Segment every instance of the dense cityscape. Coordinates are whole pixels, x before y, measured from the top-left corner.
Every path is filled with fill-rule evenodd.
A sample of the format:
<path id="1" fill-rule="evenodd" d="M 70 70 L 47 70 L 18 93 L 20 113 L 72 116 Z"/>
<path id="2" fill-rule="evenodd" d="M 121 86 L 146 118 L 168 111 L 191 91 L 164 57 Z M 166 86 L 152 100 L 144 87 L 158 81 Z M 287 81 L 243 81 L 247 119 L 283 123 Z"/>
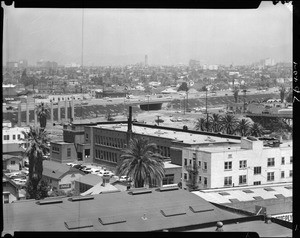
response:
<path id="1" fill-rule="evenodd" d="M 155 64 L 155 60 L 145 53 L 142 58 L 137 58 L 135 64 L 103 66 L 85 66 L 83 61 L 64 64 L 48 59 L 41 59 L 34 63 L 24 58 L 10 58 L 3 66 L 2 102 L 3 106 L 3 176 L 2 180 L 4 228 L 2 234 L 12 234 L 16 231 L 150 231 L 248 232 L 252 231 L 263 237 L 292 236 L 293 214 L 293 70 L 291 62 L 271 57 L 267 57 L 248 64 L 211 64 L 197 57 L 191 58 L 185 63 L 165 65 Z"/>

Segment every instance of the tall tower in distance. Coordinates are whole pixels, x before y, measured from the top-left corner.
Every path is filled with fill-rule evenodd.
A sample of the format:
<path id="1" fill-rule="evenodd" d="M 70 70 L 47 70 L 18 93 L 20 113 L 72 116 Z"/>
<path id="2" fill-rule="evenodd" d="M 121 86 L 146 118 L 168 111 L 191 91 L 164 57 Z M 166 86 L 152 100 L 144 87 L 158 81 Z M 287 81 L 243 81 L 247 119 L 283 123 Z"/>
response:
<path id="1" fill-rule="evenodd" d="M 145 67 L 149 66 L 148 65 L 148 55 L 145 55 Z"/>

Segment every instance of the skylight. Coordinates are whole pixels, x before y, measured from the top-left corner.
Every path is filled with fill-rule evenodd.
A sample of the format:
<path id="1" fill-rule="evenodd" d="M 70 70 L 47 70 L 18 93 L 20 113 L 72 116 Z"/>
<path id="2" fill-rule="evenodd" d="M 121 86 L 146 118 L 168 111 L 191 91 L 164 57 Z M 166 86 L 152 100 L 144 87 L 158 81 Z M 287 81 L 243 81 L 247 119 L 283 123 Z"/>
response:
<path id="1" fill-rule="evenodd" d="M 81 219 L 79 220 L 75 220 L 64 222 L 65 225 L 67 229 L 71 230 L 74 229 L 78 229 L 82 228 L 93 227 L 93 226 L 92 222 L 88 219 Z"/>
<path id="2" fill-rule="evenodd" d="M 220 192 L 219 194 L 223 196 L 230 195 L 228 192 Z"/>
<path id="3" fill-rule="evenodd" d="M 276 191 L 272 188 L 268 187 L 269 188 L 264 188 L 265 191 Z"/>
<path id="4" fill-rule="evenodd" d="M 238 199 L 229 199 L 229 200 L 231 203 L 240 202 Z"/>
<path id="5" fill-rule="evenodd" d="M 162 209 L 161 212 L 165 217 L 175 216 L 182 215 L 186 214 L 186 212 L 184 208 L 182 207 L 174 207 L 172 208 L 166 209 Z"/>
<path id="6" fill-rule="evenodd" d="M 64 201 L 61 199 L 49 199 L 45 200 L 40 200 L 38 203 L 41 205 L 52 204 L 61 203 Z"/>
<path id="7" fill-rule="evenodd" d="M 262 200 L 264 199 L 260 196 L 254 196 L 253 198 L 256 200 Z"/>
<path id="8" fill-rule="evenodd" d="M 190 210 L 195 213 L 203 212 L 212 211 L 214 210 L 214 208 L 209 206 L 206 204 L 204 205 L 197 205 L 189 206 Z"/>
<path id="9" fill-rule="evenodd" d="M 75 197 L 73 197 L 72 196 L 71 201 L 77 201 L 90 200 L 94 199 L 94 196 L 79 196 Z"/>
<path id="10" fill-rule="evenodd" d="M 124 217 L 118 216 L 113 216 L 109 217 L 104 217 L 98 218 L 99 222 L 103 225 L 107 225 L 114 224 L 122 223 L 126 222 L 126 219 Z"/>
<path id="11" fill-rule="evenodd" d="M 251 190 L 243 190 L 243 192 L 248 193 L 255 193 Z"/>
<path id="12" fill-rule="evenodd" d="M 275 198 L 276 197 L 280 199 L 280 198 L 284 198 L 286 197 L 282 194 L 275 194 Z"/>

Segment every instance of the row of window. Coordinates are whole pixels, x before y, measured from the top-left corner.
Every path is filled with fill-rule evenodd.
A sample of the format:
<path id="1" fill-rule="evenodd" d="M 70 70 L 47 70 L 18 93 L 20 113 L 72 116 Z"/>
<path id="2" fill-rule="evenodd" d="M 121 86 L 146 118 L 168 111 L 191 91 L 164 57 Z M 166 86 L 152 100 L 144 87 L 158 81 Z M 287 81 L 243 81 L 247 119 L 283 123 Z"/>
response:
<path id="1" fill-rule="evenodd" d="M 10 135 L 3 135 L 3 140 L 10 140 Z M 17 134 L 17 139 L 20 140 L 21 139 L 21 135 L 19 134 Z M 15 140 L 16 140 L 16 135 L 12 135 L 12 139 Z"/>
<path id="2" fill-rule="evenodd" d="M 232 176 L 227 176 L 229 177 L 224 177 L 224 186 L 232 186 Z M 247 184 L 247 176 L 245 175 L 240 175 L 239 178 L 239 185 Z M 275 172 L 268 172 L 267 175 L 267 181 L 274 181 L 275 175 L 274 177 Z M 281 178 L 285 178 L 285 172 L 283 171 L 281 171 Z M 293 175 L 293 170 L 290 170 L 289 172 L 289 176 L 292 177 Z M 254 182 L 254 185 L 260 185 L 258 183 Z M 199 182 L 201 179 L 201 177 L 199 177 Z"/>
<path id="3" fill-rule="evenodd" d="M 52 146 L 52 151 L 60 152 L 58 151 L 60 151 L 59 147 Z"/>
<path id="4" fill-rule="evenodd" d="M 208 169 L 208 167 L 207 162 L 203 162 L 203 168 L 201 169 L 206 170 Z M 187 166 L 188 164 L 188 159 L 185 158 L 184 161 L 184 165 Z M 198 161 L 198 167 L 201 168 L 202 164 L 202 162 L 200 161 Z M 189 160 L 189 165 L 192 165 L 192 160 Z M 192 159 L 195 160 L 195 158 Z"/>
<path id="5" fill-rule="evenodd" d="M 114 152 L 99 150 L 100 149 L 96 149 L 95 152 L 95 158 L 98 159 L 105 160 L 111 162 L 117 163 L 118 158 L 118 154 Z"/>
<path id="6" fill-rule="evenodd" d="M 170 184 L 174 184 L 174 174 L 167 174 L 169 175 L 165 175 L 165 177 L 163 179 L 162 184 L 165 185 Z"/>
<path id="7" fill-rule="evenodd" d="M 203 182 L 204 186 L 207 186 L 208 182 L 208 178 L 207 177 L 203 177 Z M 184 173 L 184 180 L 187 181 L 188 179 L 188 173 Z M 199 176 L 199 183 L 202 183 L 202 176 Z M 191 175 L 189 175 L 189 179 L 191 179 Z"/>
<path id="8" fill-rule="evenodd" d="M 103 136 L 95 135 L 95 143 L 103 145 L 110 146 L 118 148 L 124 148 L 125 146 L 125 140 L 124 140 L 120 138 L 116 138 Z M 88 135 L 87 133 L 86 135 Z"/>
<path id="9" fill-rule="evenodd" d="M 240 160 L 239 163 L 239 169 L 246 169 L 247 167 L 247 160 Z M 232 170 L 232 161 L 226 161 L 228 162 L 224 162 L 224 170 Z"/>

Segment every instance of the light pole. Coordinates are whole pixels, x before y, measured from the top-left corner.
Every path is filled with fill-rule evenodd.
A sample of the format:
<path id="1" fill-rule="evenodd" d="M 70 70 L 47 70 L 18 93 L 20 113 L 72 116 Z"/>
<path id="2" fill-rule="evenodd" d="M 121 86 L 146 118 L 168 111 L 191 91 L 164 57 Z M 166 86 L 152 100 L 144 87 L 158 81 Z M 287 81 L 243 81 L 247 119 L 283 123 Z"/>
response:
<path id="1" fill-rule="evenodd" d="M 207 127 L 209 127 L 208 122 L 208 109 L 207 96 L 208 91 L 207 87 L 205 87 L 206 91 L 206 113 L 207 117 L 206 126 L 208 132 L 209 128 Z"/>

